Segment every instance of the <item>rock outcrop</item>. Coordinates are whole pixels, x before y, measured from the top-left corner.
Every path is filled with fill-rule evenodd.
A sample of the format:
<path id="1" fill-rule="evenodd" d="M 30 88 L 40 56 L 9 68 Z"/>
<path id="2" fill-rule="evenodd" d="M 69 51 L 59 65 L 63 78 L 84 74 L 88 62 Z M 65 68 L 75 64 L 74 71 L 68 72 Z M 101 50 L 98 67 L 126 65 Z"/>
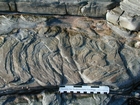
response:
<path id="1" fill-rule="evenodd" d="M 53 15 L 76 15 L 85 16 L 100 17 L 104 17 L 108 9 L 114 8 L 115 5 L 119 3 L 118 2 L 110 0 L 79 0 L 44 0 L 11 0 L 13 1 L 8 0 L 4 0 L 0 2 L 0 10 L 2 14 L 3 12 L 4 11 L 26 13 L 44 14 Z"/>
<path id="2" fill-rule="evenodd" d="M 107 26 L 105 20 L 100 19 L 100 20 L 84 17 L 57 16 L 57 17 L 36 16 L 30 15 L 16 15 L 14 16 L 11 15 L 7 16 L 1 16 L 1 45 L 0 50 L 1 54 L 0 71 L 0 81 L 1 94 L 13 93 L 10 90 L 16 90 L 16 92 L 25 91 L 30 91 L 35 88 L 38 89 L 42 87 L 56 86 L 64 84 L 81 84 L 104 85 L 108 85 L 112 91 L 122 93 L 126 93 L 132 89 L 139 81 L 140 76 L 139 63 L 139 51 L 140 50 L 128 45 L 124 38 L 117 35 L 116 34 L 114 38 L 114 34 Z"/>
<path id="3" fill-rule="evenodd" d="M 139 48 L 140 44 L 139 46 L 140 41 L 139 38 L 140 25 L 140 21 L 139 6 L 140 5 L 138 1 L 137 3 L 137 0 L 124 0 L 120 2 L 120 6 L 117 7 L 111 10 L 108 10 L 107 14 L 106 15 L 107 22 L 109 27 L 115 32 L 122 37 L 126 38 L 127 42 L 128 40 L 129 45 L 135 47 L 135 48 Z"/>
<path id="4" fill-rule="evenodd" d="M 0 15 L 0 89 L 0 104 L 18 104 L 57 105 L 71 105 L 75 104 L 82 105 L 86 105 L 89 103 L 109 105 L 122 104 L 128 104 L 128 98 L 136 97 L 140 97 L 139 93 L 140 89 L 139 85 L 140 81 L 140 48 L 140 20 L 139 1 L 137 4 L 137 0 L 116 0 L 74 0 L 70 1 L 66 0 L 35 0 L 37 1 L 29 0 L 14 0 L 10 1 L 4 0 L 0 0 L 0 13 L 5 15 Z M 92 95 L 78 94 L 60 94 L 56 91 L 60 85 L 67 85 L 65 84 L 95 85 L 108 85 L 112 94 L 108 95 L 100 95 L 96 94 Z M 120 6 L 118 6 L 118 2 L 120 2 Z M 71 15 L 79 15 L 77 16 L 69 16 Z M 106 16 L 106 20 L 102 19 Z M 133 9 L 132 6 L 136 6 Z M 118 96 L 115 94 L 121 94 Z M 125 94 L 127 96 L 121 96 Z M 99 18 L 92 18 L 97 17 Z"/>
<path id="5" fill-rule="evenodd" d="M 106 17 L 107 21 L 113 23 L 111 24 L 117 25 L 128 30 L 133 31 L 139 31 L 140 29 L 140 19 L 139 4 L 140 6 L 139 2 L 136 1 L 138 0 L 122 0 L 124 1 L 120 2 L 120 7 L 117 7 L 112 10 L 108 11 Z"/>

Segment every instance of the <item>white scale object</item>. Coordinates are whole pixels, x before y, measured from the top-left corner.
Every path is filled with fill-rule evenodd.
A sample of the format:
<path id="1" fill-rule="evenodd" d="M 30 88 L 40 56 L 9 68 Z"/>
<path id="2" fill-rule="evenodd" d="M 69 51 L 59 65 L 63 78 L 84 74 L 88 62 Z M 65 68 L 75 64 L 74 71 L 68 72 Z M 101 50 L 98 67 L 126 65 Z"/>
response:
<path id="1" fill-rule="evenodd" d="M 88 93 L 101 94 L 109 94 L 109 87 L 107 86 L 81 86 L 83 85 L 79 86 L 67 85 L 63 86 L 60 86 L 59 88 L 59 92 L 62 93 L 72 93 L 70 92 L 75 93 Z"/>

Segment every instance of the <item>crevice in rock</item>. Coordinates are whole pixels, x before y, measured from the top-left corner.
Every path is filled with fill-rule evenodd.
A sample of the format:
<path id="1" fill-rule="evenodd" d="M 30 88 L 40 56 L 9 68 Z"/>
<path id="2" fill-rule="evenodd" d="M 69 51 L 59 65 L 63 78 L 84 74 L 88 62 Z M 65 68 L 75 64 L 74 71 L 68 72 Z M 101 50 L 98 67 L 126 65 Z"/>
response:
<path id="1" fill-rule="evenodd" d="M 11 95 L 22 95 L 27 94 L 25 95 L 32 94 L 36 94 L 41 92 L 45 90 L 45 91 L 53 93 L 57 93 L 59 88 L 59 86 L 57 85 L 55 86 L 42 86 L 28 87 L 29 86 L 24 87 L 20 86 L 21 87 L 17 87 L 6 89 L 4 89 L 0 91 L 0 96 Z"/>
<path id="2" fill-rule="evenodd" d="M 17 7 L 16 0 L 11 1 L 9 0 L 8 0 L 7 5 L 8 3 L 9 11 L 12 12 L 17 12 Z"/>
<path id="3" fill-rule="evenodd" d="M 15 0 L 14 2 L 15 6 L 15 11 L 18 12 L 17 4 Z"/>
<path id="4" fill-rule="evenodd" d="M 63 61 L 64 63 L 63 58 L 60 52 L 60 56 L 62 61 L 61 71 L 62 75 L 62 79 L 60 84 L 62 85 L 66 84 L 67 80 L 64 74 L 63 65 L 64 64 Z"/>
<path id="5" fill-rule="evenodd" d="M 117 22 L 120 27 L 120 18 L 124 13 L 126 11 L 123 11 L 118 18 Z"/>
<path id="6" fill-rule="evenodd" d="M 81 14 L 84 15 L 83 12 L 84 11 L 83 8 L 85 8 L 86 5 L 88 5 L 88 2 L 85 2 L 82 4 L 81 5 L 79 8 Z"/>
<path id="7" fill-rule="evenodd" d="M 17 41 L 16 43 L 15 43 L 12 45 L 10 50 L 7 54 L 5 62 L 5 70 L 7 71 L 7 75 L 8 74 L 10 70 L 14 78 L 17 78 L 17 76 L 15 72 L 15 69 L 13 63 L 13 51 L 16 46 L 18 43 Z M 10 65 L 10 67 L 9 68 L 6 66 Z"/>
<path id="8" fill-rule="evenodd" d="M 67 8 L 67 5 L 65 3 L 65 10 L 66 14 L 64 15 L 69 15 Z"/>
<path id="9" fill-rule="evenodd" d="M 107 6 L 107 9 L 110 10 L 111 10 L 120 5 L 120 3 L 115 1 L 116 2 L 111 3 L 113 4 Z"/>
<path id="10" fill-rule="evenodd" d="M 89 3 L 86 1 L 84 2 L 79 3 L 80 6 L 79 7 L 77 12 L 78 16 L 80 14 L 82 14 L 81 9 Z"/>
<path id="11" fill-rule="evenodd" d="M 134 77 L 131 71 L 127 66 L 128 65 L 125 57 L 122 53 L 121 55 L 121 51 L 123 50 L 124 46 L 125 45 L 120 42 L 118 40 L 117 42 L 119 46 L 118 51 L 118 53 L 121 59 L 126 70 L 126 72 L 132 80 L 133 81 L 134 81 L 133 77 Z M 132 85 L 133 85 L 133 84 L 132 83 Z"/>
<path id="12" fill-rule="evenodd" d="M 11 11 L 11 7 L 9 3 L 7 3 L 8 7 L 9 7 L 9 11 Z"/>

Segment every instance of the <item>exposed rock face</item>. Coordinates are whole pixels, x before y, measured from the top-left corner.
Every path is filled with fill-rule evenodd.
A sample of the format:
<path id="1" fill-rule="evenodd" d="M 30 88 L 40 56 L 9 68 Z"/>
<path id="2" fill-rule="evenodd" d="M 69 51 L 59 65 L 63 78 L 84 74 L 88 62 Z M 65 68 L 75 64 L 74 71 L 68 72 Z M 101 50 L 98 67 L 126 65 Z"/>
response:
<path id="1" fill-rule="evenodd" d="M 140 55 L 139 57 L 140 51 L 140 26 L 139 3 L 137 0 L 122 0 L 119 7 L 118 4 L 119 0 L 74 0 L 70 1 L 66 0 L 35 0 L 37 1 L 29 0 L 14 0 L 10 1 L 4 0 L 0 0 L 0 13 L 15 12 L 45 14 L 56 15 L 54 16 L 49 16 L 19 15 L 1 15 L 0 18 L 0 87 L 0 95 L 9 95 L 0 97 L 0 104 L 18 104 L 57 105 L 88 105 L 90 102 L 98 105 L 113 105 L 120 104 L 127 105 L 127 97 L 134 96 L 139 97 L 140 87 L 136 86 L 140 83 Z M 102 95 L 94 94 L 96 95 L 73 94 L 60 94 L 56 92 L 59 85 L 66 85 L 64 84 L 99 85 L 106 85 L 110 87 L 112 93 L 125 93 L 129 96 L 126 97 L 113 95 Z M 58 16 L 61 15 L 73 15 L 97 17 L 105 17 L 105 13 L 107 21 L 100 18 L 95 19 L 87 17 L 69 16 Z M 37 93 L 45 89 L 54 93 L 49 93 L 45 91 L 41 93 L 32 95 L 29 93 Z M 132 6 L 135 6 L 132 10 Z M 19 94 L 21 95 L 14 95 Z"/>
<path id="2" fill-rule="evenodd" d="M 107 20 L 108 21 L 114 24 L 115 25 L 119 25 L 121 27 L 131 31 L 139 31 L 140 29 L 140 19 L 139 8 L 139 4 L 140 6 L 139 2 L 136 1 L 138 0 L 124 0 L 120 3 L 120 7 L 117 7 L 110 11 L 108 11 L 106 16 Z"/>
<path id="3" fill-rule="evenodd" d="M 120 8 L 131 16 L 140 16 L 140 4 L 139 0 L 122 0 L 124 1 L 120 2 Z"/>
<path id="4" fill-rule="evenodd" d="M 2 33 L 8 35 L 2 35 L 5 39 L 5 41 L 0 48 L 1 54 L 3 54 L 1 57 L 1 78 L 5 78 L 3 82 L 3 89 L 7 88 L 16 87 L 20 87 L 28 84 L 28 86 L 45 86 L 67 84 L 76 84 L 81 82 L 102 85 L 109 85 L 117 89 L 125 87 L 129 87 L 134 82 L 133 79 L 138 78 L 139 69 L 136 70 L 137 67 L 130 67 L 128 73 L 128 66 L 126 65 L 127 59 L 126 55 L 127 51 L 122 49 L 122 45 L 120 45 L 121 42 L 116 37 L 116 39 L 111 36 L 99 36 L 94 30 L 89 28 L 92 26 L 92 22 L 96 22 L 98 25 L 93 27 L 98 27 L 99 21 L 94 20 L 89 18 L 73 18 L 65 17 L 72 23 L 68 22 L 66 24 L 66 20 L 61 19 L 61 17 L 57 18 L 53 18 L 47 21 L 47 18 L 39 18 L 33 22 L 28 19 L 33 18 L 32 19 L 36 18 L 31 16 L 29 18 L 21 15 L 20 17 L 1 17 L 6 24 L 1 23 L 1 29 L 5 29 Z M 4 26 L 11 26 L 11 33 L 6 33 L 5 30 L 9 30 L 9 27 Z M 100 20 L 100 22 L 105 24 L 103 20 Z M 132 75 L 135 68 L 135 75 Z M 57 23 L 50 23 L 50 21 L 55 22 Z M 46 24 L 50 25 L 51 27 L 47 26 Z M 129 48 L 130 50 L 134 48 Z M 65 21 L 65 24 L 62 23 Z M 61 27 L 58 26 L 61 24 Z M 135 54 L 131 54 L 134 56 Z"/>
<path id="5" fill-rule="evenodd" d="M 54 86 L 64 84 L 78 84 L 80 83 L 85 84 L 104 85 L 108 85 L 112 91 L 116 91 L 125 92 L 133 88 L 133 85 L 138 83 L 140 78 L 139 73 L 139 50 L 127 44 L 127 40 L 123 39 L 116 35 L 114 38 L 112 31 L 108 28 L 107 28 L 105 20 L 98 20 L 90 18 L 84 17 L 71 17 L 67 16 L 63 17 L 59 16 L 55 17 L 41 17 L 21 15 L 17 15 L 15 16 L 1 16 L 1 45 L 0 50 L 1 56 L 0 69 L 0 87 L 6 95 L 6 91 L 10 93 L 12 88 L 13 89 L 18 91 L 23 89 L 23 93 L 26 88 L 32 90 L 32 88 L 37 88 L 43 86 Z"/>
<path id="6" fill-rule="evenodd" d="M 32 13 L 43 14 L 47 14 L 56 15 L 54 14 L 61 15 L 78 15 L 85 16 L 100 17 L 104 17 L 106 13 L 107 9 L 110 9 L 114 7 L 116 3 L 116 1 L 106 0 L 79 0 L 45 0 L 16 0 L 10 1 L 4 0 L 0 2 L 0 5 L 3 5 L 0 7 L 0 11 L 10 11 L 15 12 Z"/>
<path id="7" fill-rule="evenodd" d="M 88 105 L 90 102 L 91 104 L 92 105 L 96 104 L 99 105 L 97 104 L 101 105 L 99 104 L 105 105 L 107 104 L 110 98 L 105 95 L 93 95 L 87 96 L 85 95 L 81 96 L 83 95 L 78 95 L 74 94 L 76 95 L 68 94 L 70 95 L 65 94 L 61 95 L 60 94 L 56 94 L 52 93 L 52 94 L 44 92 L 40 93 L 42 94 L 32 95 L 24 96 L 26 95 L 16 96 L 9 96 L 9 98 L 5 97 L 4 96 L 0 98 L 0 100 L 1 104 L 5 103 L 17 105 L 17 104 L 24 105 L 30 104 L 37 105 L 50 105 L 48 104 L 55 105 L 76 105 L 74 104 L 79 105 Z M 11 100 L 9 103 L 8 101 L 11 99 Z M 79 98 L 76 98 L 77 97 Z M 92 104 L 93 103 L 95 104 Z"/>

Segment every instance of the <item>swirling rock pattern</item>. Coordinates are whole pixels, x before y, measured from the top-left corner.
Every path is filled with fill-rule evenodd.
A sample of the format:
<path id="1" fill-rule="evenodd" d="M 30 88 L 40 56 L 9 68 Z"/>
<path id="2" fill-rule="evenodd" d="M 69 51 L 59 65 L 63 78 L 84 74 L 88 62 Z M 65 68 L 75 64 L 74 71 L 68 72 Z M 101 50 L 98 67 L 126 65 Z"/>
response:
<path id="1" fill-rule="evenodd" d="M 134 85 L 139 82 L 139 49 L 136 49 L 128 45 L 124 39 L 112 33 L 109 28 L 108 29 L 104 20 L 98 20 L 85 17 L 47 17 L 43 16 L 37 17 L 33 16 L 19 15 L 15 16 L 1 16 L 1 24 L 0 29 L 6 29 L 1 32 L 1 40 L 0 55 L 0 86 L 1 90 L 5 89 L 16 88 L 32 87 L 45 86 L 53 86 L 65 84 L 76 84 L 80 83 L 85 84 L 104 85 L 108 85 L 112 90 L 125 91 L 128 89 L 132 89 Z M 108 31 L 108 35 L 100 35 L 104 30 Z M 99 28 L 102 30 L 95 30 Z"/>

